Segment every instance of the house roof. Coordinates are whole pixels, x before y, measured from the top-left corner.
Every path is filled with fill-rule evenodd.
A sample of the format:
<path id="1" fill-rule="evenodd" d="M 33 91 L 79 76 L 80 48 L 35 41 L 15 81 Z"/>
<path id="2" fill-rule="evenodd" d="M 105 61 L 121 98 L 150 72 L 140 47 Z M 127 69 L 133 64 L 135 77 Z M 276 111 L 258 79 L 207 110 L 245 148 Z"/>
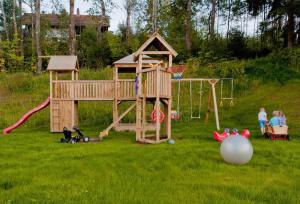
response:
<path id="1" fill-rule="evenodd" d="M 138 60 L 135 60 L 135 53 L 133 53 L 129 55 L 114 62 L 113 64 L 129 64 L 136 65 Z M 146 64 L 153 64 L 161 62 L 158 60 L 148 59 L 146 58 L 150 58 L 150 56 L 144 55 L 144 58 L 143 63 Z"/>
<path id="2" fill-rule="evenodd" d="M 79 69 L 77 56 L 51 56 L 49 62 L 47 69 L 47 70 L 52 71 L 70 71 L 77 70 Z"/>
<path id="3" fill-rule="evenodd" d="M 136 57 L 142 52 L 148 49 L 149 47 L 154 46 L 157 50 L 162 51 L 168 51 L 175 57 L 179 54 L 173 49 L 171 45 L 168 44 L 158 32 L 156 32 L 135 52 L 135 57 Z"/>
<path id="4" fill-rule="evenodd" d="M 80 26 L 95 25 L 99 25 L 101 22 L 103 27 L 104 26 L 109 27 L 109 18 L 108 16 L 90 15 L 74 15 L 75 26 Z M 63 15 L 55 14 L 41 14 L 41 18 L 44 19 L 48 20 L 50 22 L 51 26 L 58 26 L 60 25 L 62 21 L 60 17 Z M 22 24 L 25 25 L 31 25 L 32 23 L 32 15 L 34 14 L 30 13 L 25 13 L 22 17 Z M 33 22 L 34 25 L 36 23 L 34 22 Z"/>

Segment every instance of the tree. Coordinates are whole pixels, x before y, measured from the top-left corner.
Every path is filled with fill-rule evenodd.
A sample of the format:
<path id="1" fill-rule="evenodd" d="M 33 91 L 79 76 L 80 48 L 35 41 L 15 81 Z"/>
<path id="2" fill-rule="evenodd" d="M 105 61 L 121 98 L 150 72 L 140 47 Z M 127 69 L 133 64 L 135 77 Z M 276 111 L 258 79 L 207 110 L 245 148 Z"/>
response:
<path id="1" fill-rule="evenodd" d="M 186 12 L 185 27 L 185 45 L 188 57 L 189 56 L 191 55 L 191 35 L 192 19 L 192 0 L 187 0 L 186 8 Z"/>
<path id="2" fill-rule="evenodd" d="M 215 32 L 215 26 L 216 10 L 216 4 L 217 4 L 216 0 L 210 0 L 211 2 L 210 20 L 209 29 L 209 37 L 212 42 L 214 40 Z"/>
<path id="3" fill-rule="evenodd" d="M 230 22 L 231 12 L 232 0 L 228 0 L 228 10 L 227 23 L 227 27 L 226 38 L 228 44 L 229 31 L 230 29 Z"/>
<path id="4" fill-rule="evenodd" d="M 157 20 L 158 14 L 158 2 L 159 4 L 158 0 L 152 0 L 152 13 L 151 17 L 152 23 L 152 33 L 156 32 L 158 28 L 158 24 Z"/>
<path id="5" fill-rule="evenodd" d="M 90 2 L 91 2 L 91 8 L 89 8 L 87 12 L 90 14 L 95 15 L 108 16 L 107 13 L 108 12 L 113 8 L 116 7 L 113 1 L 114 0 L 85 0 L 83 1 Z M 99 22 L 98 31 L 98 36 L 101 40 L 103 36 L 102 33 L 102 29 L 104 22 L 100 21 L 102 22 Z"/>
<path id="6" fill-rule="evenodd" d="M 137 3 L 136 0 L 124 0 L 126 1 L 124 6 L 126 10 L 126 27 L 125 36 L 127 43 L 128 43 L 131 31 L 131 16 L 134 9 Z"/>
<path id="7" fill-rule="evenodd" d="M 30 6 L 32 15 L 31 16 L 31 49 L 32 53 L 34 53 L 35 41 L 35 29 L 34 25 L 35 17 L 33 14 L 35 11 L 34 4 L 34 0 L 30 0 Z"/>
<path id="8" fill-rule="evenodd" d="M 40 58 L 42 54 L 41 52 L 40 39 L 40 0 L 35 0 L 35 28 L 36 46 L 36 50 L 38 62 L 37 65 L 37 73 L 41 73 L 42 69 L 42 59 Z"/>
<path id="9" fill-rule="evenodd" d="M 300 20 L 298 24 L 297 37 L 297 44 L 299 48 L 300 46 Z"/>
<path id="10" fill-rule="evenodd" d="M 13 37 L 17 44 L 17 52 L 18 56 L 20 56 L 22 52 L 21 50 L 23 49 L 21 49 L 22 45 L 21 47 L 21 42 L 19 40 L 19 36 L 18 27 L 16 13 L 16 0 L 12 0 L 12 17 L 13 23 L 14 33 Z M 21 30 L 20 31 L 21 33 Z"/>
<path id="11" fill-rule="evenodd" d="M 106 14 L 106 8 L 104 0 L 98 0 L 100 1 L 101 15 L 105 16 Z"/>
<path id="12" fill-rule="evenodd" d="M 70 0 L 70 13 L 69 22 L 70 20 L 69 25 L 69 49 L 70 55 L 75 55 L 75 47 L 76 41 L 75 30 L 74 13 L 74 0 Z"/>
<path id="13" fill-rule="evenodd" d="M 9 41 L 9 32 L 7 24 L 7 20 L 5 8 L 5 1 L 3 0 L 1 2 L 1 7 L 3 18 L 3 25 L 5 32 L 7 41 L 8 39 Z"/>
<path id="14" fill-rule="evenodd" d="M 294 34 L 295 28 L 295 17 L 294 0 L 287 0 L 287 12 L 288 20 L 287 24 L 288 36 L 288 48 L 292 48 L 293 46 L 294 38 L 295 32 Z"/>
<path id="15" fill-rule="evenodd" d="M 22 21 L 22 8 L 23 10 L 22 4 L 22 0 L 20 0 L 18 1 L 19 17 L 19 29 L 20 43 L 20 47 L 21 55 L 24 55 L 23 50 L 23 36 Z"/>
<path id="16" fill-rule="evenodd" d="M 296 16 L 300 17 L 300 1 L 296 0 L 256 0 L 254 1 L 250 0 L 246 0 L 249 12 L 254 16 L 258 16 L 260 12 L 265 10 L 267 7 L 268 13 L 267 18 L 269 26 L 272 27 L 276 26 L 279 29 L 283 31 L 283 33 L 287 33 L 288 34 L 284 36 L 286 40 L 286 46 L 289 48 L 293 47 L 293 43 L 294 44 L 296 39 L 295 30 L 296 29 L 295 22 L 295 18 Z M 280 24 L 283 21 L 285 25 Z M 283 20 L 287 18 L 287 20 Z"/>
<path id="17" fill-rule="evenodd" d="M 14 35 L 17 36 L 18 36 L 17 22 L 16 17 L 16 0 L 12 0 L 13 5 L 12 8 L 12 15 L 13 21 Z"/>
<path id="18" fill-rule="evenodd" d="M 34 1 L 36 0 L 27 0 L 29 1 L 24 1 L 24 2 L 30 9 L 31 15 L 32 13 L 31 18 L 31 51 L 32 55 L 34 53 L 35 43 L 35 25 L 34 27 L 35 23 L 34 24 L 35 20 L 35 15 L 33 15 L 35 12 L 35 5 Z"/>
<path id="19" fill-rule="evenodd" d="M 242 58 L 247 55 L 246 44 L 244 36 L 244 33 L 236 29 L 232 29 L 228 34 L 229 37 L 227 47 L 229 55 L 230 53 L 233 57 Z"/>

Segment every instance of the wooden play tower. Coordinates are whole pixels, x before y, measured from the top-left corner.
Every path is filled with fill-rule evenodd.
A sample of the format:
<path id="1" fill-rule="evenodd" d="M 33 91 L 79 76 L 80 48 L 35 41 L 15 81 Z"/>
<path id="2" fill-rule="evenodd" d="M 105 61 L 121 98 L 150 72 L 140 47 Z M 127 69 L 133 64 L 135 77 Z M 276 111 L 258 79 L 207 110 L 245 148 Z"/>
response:
<path id="1" fill-rule="evenodd" d="M 157 143 L 165 141 L 171 138 L 171 129 L 172 83 L 171 74 L 168 70 L 172 65 L 173 57 L 177 57 L 177 53 L 158 33 L 154 33 L 136 52 L 119 60 L 114 63 L 114 75 L 113 80 L 79 80 L 79 68 L 76 56 L 51 56 L 48 68 L 50 75 L 50 126 L 51 132 L 62 132 L 64 127 L 71 129 L 73 126 L 78 125 L 78 101 L 113 101 L 113 123 L 100 133 L 100 138 L 107 136 L 112 127 L 117 131 L 130 130 L 136 132 L 136 141 L 146 143 Z M 122 123 L 122 118 L 135 108 L 135 123 Z M 132 101 L 132 105 L 119 115 L 119 106 L 124 101 Z M 121 73 L 133 73 L 134 77 L 130 79 L 122 79 L 119 77 Z"/>

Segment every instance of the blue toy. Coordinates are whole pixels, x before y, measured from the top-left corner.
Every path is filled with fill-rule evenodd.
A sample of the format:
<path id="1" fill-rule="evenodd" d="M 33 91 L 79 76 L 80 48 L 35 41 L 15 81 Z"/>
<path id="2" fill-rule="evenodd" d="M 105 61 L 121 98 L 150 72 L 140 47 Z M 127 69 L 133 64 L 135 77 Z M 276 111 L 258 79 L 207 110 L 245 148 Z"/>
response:
<path id="1" fill-rule="evenodd" d="M 172 145 L 176 143 L 175 142 L 173 139 L 171 139 L 167 141 L 169 142 L 168 143 Z"/>

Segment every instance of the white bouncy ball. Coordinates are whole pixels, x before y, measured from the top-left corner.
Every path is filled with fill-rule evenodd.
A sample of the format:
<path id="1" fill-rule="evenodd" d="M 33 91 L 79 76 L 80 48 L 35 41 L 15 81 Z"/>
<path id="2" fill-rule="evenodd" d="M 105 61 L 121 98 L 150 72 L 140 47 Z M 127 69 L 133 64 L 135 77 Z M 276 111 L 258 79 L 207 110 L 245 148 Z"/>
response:
<path id="1" fill-rule="evenodd" d="M 221 155 L 226 162 L 234 164 L 245 164 L 251 160 L 253 153 L 253 148 L 249 140 L 242 136 L 238 135 L 233 135 L 235 136 L 230 136 L 224 139 L 221 145 L 220 150 Z"/>

